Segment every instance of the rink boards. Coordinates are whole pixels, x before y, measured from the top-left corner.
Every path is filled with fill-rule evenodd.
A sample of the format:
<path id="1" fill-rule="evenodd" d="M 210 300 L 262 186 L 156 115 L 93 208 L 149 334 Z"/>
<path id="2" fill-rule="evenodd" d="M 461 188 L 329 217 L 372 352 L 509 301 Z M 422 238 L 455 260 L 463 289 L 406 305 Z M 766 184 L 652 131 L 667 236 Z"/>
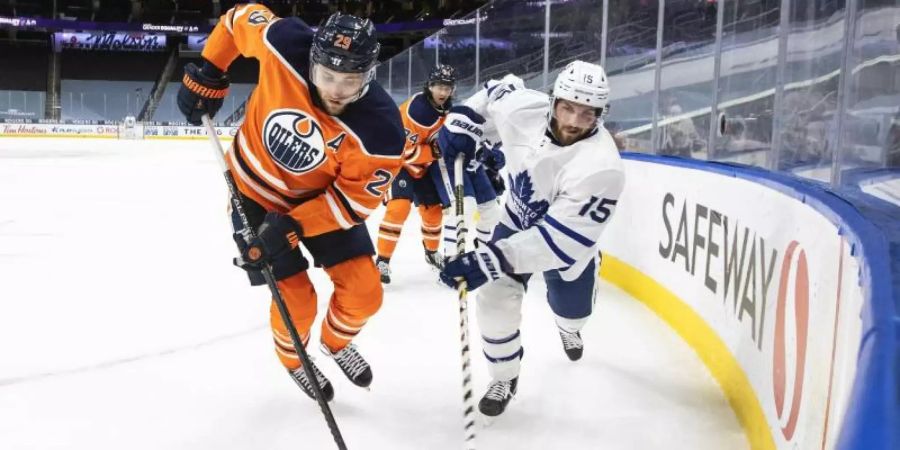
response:
<path id="1" fill-rule="evenodd" d="M 151 125 L 138 123 L 133 127 L 129 128 L 122 124 L 93 124 L 29 123 L 0 123 L 0 137 L 48 137 L 71 138 L 114 139 L 176 139 L 180 140 L 193 139 L 206 139 L 207 134 L 205 127 L 162 125 Z M 224 140 L 232 140 L 237 132 L 237 127 L 215 127 L 218 136 Z"/>
<path id="2" fill-rule="evenodd" d="M 833 448 L 879 448 L 888 443 L 896 412 L 877 398 L 886 380 L 878 378 L 891 360 L 873 356 L 891 345 L 892 336 L 873 333 L 879 321 L 891 319 L 877 316 L 878 305 L 890 303 L 890 273 L 883 266 L 886 252 L 876 239 L 877 231 L 845 202 L 819 186 L 762 170 L 714 163 L 633 154 L 626 156 L 627 184 L 614 218 L 600 242 L 605 256 L 600 274 L 646 304 L 680 334 L 699 354 L 729 400 L 754 449 Z M 883 277 L 873 275 L 884 268 Z"/>

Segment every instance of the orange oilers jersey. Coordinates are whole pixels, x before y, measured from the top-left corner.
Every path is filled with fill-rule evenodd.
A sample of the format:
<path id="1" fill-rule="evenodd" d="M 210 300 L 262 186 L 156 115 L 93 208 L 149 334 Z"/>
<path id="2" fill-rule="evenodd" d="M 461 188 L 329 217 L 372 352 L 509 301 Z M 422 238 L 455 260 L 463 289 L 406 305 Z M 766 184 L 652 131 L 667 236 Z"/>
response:
<path id="1" fill-rule="evenodd" d="M 445 116 L 433 107 L 424 93 L 418 93 L 400 105 L 400 111 L 406 136 L 406 145 L 404 151 L 404 167 L 410 175 L 416 178 L 420 178 L 424 175 L 427 168 L 434 159 L 430 146 L 431 141 L 436 138 L 437 133 L 444 122 Z"/>
<path id="2" fill-rule="evenodd" d="M 301 224 L 304 236 L 313 236 L 341 229 L 348 229 L 362 222 L 375 209 L 401 167 L 404 142 L 403 125 L 396 106 L 390 96 L 374 81 L 368 84 L 360 98 L 351 104 L 338 116 L 331 116 L 318 106 L 320 101 L 309 75 L 313 30 L 298 18 L 278 18 L 262 5 L 237 5 L 223 15 L 211 34 L 201 56 L 224 71 L 240 55 L 256 58 L 260 66 L 258 85 L 247 103 L 245 119 L 226 158 L 240 191 L 269 210 L 288 213 Z"/>

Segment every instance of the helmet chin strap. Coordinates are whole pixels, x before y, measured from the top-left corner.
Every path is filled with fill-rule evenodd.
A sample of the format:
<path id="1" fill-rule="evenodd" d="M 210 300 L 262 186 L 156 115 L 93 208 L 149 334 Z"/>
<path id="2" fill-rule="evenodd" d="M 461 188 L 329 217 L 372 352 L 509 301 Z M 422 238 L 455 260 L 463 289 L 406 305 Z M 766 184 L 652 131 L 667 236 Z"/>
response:
<path id="1" fill-rule="evenodd" d="M 559 139 L 554 130 L 553 124 L 555 120 L 555 109 L 557 100 L 555 96 L 550 96 L 549 99 L 550 107 L 547 116 L 547 129 L 553 138 L 559 141 Z"/>

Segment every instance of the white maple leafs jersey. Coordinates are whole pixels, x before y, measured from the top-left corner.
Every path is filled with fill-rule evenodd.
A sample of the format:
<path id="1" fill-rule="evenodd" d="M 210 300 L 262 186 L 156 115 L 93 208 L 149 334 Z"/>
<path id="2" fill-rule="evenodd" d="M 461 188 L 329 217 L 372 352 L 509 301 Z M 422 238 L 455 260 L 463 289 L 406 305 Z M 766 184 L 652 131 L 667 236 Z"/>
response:
<path id="1" fill-rule="evenodd" d="M 569 146 L 560 146 L 548 130 L 549 98 L 547 94 L 525 88 L 519 77 L 508 75 L 499 81 L 493 80 L 485 84 L 485 88 L 466 100 L 465 104 L 486 118 L 486 132 L 498 134 L 506 157 L 508 177 L 508 191 L 501 222 L 516 233 L 495 243 L 510 265 L 513 273 L 524 274 L 559 269 L 562 279 L 573 281 L 597 255 L 597 241 L 614 212 L 625 181 L 624 168 L 614 141 L 608 131 L 601 125 L 591 135 Z"/>

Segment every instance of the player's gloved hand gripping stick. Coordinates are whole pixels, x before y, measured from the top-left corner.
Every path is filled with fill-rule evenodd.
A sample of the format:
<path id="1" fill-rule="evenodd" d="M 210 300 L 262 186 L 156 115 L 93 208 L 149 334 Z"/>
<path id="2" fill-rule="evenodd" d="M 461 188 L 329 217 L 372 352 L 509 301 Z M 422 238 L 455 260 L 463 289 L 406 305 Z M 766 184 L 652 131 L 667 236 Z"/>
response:
<path id="1" fill-rule="evenodd" d="M 184 78 L 177 94 L 177 104 L 179 109 L 185 116 L 189 123 L 196 126 L 200 125 L 204 114 L 214 117 L 223 104 L 230 84 L 229 76 L 205 59 L 201 67 L 192 63 L 186 64 Z"/>

